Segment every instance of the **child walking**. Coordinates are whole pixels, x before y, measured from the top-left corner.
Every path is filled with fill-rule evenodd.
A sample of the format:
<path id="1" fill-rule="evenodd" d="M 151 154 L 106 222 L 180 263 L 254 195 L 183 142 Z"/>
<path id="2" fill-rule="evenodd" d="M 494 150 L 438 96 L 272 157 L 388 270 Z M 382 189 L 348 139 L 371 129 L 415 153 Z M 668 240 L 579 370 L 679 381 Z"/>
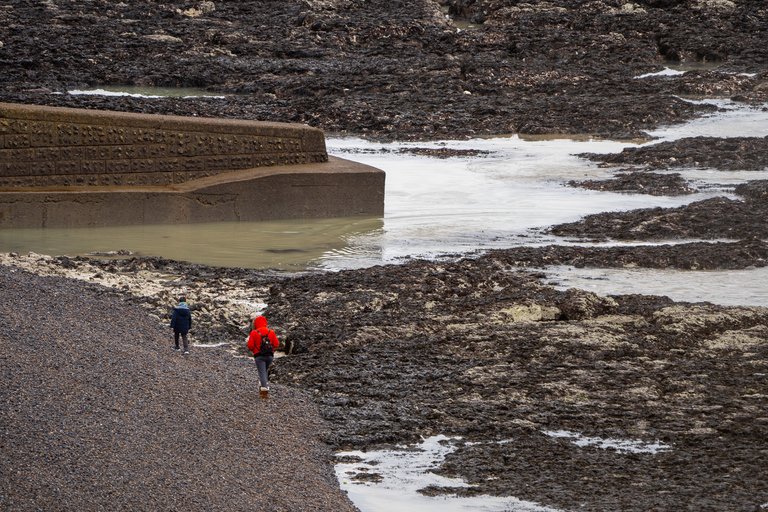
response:
<path id="1" fill-rule="evenodd" d="M 274 331 L 269 329 L 267 325 L 267 318 L 263 316 L 259 316 L 254 319 L 253 327 L 248 338 L 247 345 L 248 349 L 252 352 L 257 366 L 260 384 L 260 395 L 265 398 L 269 392 L 268 370 L 273 361 L 275 349 L 279 346 L 279 341 Z"/>
<path id="2" fill-rule="evenodd" d="M 184 296 L 178 298 L 179 304 L 174 307 L 172 312 L 170 326 L 173 330 L 175 343 L 174 350 L 179 351 L 179 337 L 181 336 L 183 343 L 184 355 L 189 355 L 188 333 L 192 325 L 192 317 L 191 312 Z"/>

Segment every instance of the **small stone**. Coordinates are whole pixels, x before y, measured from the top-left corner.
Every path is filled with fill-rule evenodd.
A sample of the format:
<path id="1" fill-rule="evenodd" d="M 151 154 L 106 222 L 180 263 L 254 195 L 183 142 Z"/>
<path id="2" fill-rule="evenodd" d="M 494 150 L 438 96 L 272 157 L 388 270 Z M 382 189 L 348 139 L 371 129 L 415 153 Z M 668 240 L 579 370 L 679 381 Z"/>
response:
<path id="1" fill-rule="evenodd" d="M 198 6 L 198 10 L 203 13 L 207 13 L 215 11 L 216 7 L 215 8 L 215 3 L 211 1 L 202 1 Z"/>
<path id="2" fill-rule="evenodd" d="M 142 37 L 145 39 L 159 42 L 172 43 L 181 43 L 183 42 L 180 38 L 173 36 L 165 34 L 151 34 Z"/>

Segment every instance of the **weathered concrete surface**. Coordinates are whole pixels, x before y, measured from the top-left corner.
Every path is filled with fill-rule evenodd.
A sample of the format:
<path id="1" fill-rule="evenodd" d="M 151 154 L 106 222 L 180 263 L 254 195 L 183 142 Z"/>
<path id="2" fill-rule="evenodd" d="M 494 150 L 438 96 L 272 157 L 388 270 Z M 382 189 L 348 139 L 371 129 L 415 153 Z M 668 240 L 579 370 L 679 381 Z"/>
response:
<path id="1" fill-rule="evenodd" d="M 61 227 L 304 218 L 383 214 L 384 174 L 379 169 L 327 156 L 322 131 L 302 125 L 134 114 L 0 103 L 0 228 L 21 227 Z"/>
<path id="2" fill-rule="evenodd" d="M 378 169 L 331 156 L 326 163 L 247 169 L 187 182 L 176 186 L 112 187 L 72 187 L 66 190 L 0 192 L 0 228 L 20 227 L 89 227 L 117 225 L 210 222 L 218 221 L 337 217 L 359 215 L 379 216 L 383 214 L 384 173 Z"/>

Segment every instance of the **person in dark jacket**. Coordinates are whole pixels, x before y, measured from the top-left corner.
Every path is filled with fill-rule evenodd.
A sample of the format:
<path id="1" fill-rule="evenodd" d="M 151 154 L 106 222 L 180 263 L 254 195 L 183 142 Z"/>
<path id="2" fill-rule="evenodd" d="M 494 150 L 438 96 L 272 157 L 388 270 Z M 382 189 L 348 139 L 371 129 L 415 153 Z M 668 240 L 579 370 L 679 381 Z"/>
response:
<path id="1" fill-rule="evenodd" d="M 188 305 L 186 302 L 186 298 L 182 296 L 179 299 L 179 304 L 173 308 L 170 325 L 174 332 L 174 337 L 175 345 L 174 350 L 179 351 L 179 337 L 181 336 L 183 343 L 184 355 L 189 355 L 188 333 L 192 325 L 192 316 Z"/>
<path id="2" fill-rule="evenodd" d="M 258 372 L 260 384 L 260 393 L 263 397 L 269 390 L 268 377 L 268 370 L 273 361 L 275 349 L 279 347 L 279 341 L 275 333 L 267 327 L 267 319 L 263 316 L 259 316 L 254 319 L 253 325 L 253 329 L 250 333 L 247 343 L 248 349 L 253 353 Z"/>

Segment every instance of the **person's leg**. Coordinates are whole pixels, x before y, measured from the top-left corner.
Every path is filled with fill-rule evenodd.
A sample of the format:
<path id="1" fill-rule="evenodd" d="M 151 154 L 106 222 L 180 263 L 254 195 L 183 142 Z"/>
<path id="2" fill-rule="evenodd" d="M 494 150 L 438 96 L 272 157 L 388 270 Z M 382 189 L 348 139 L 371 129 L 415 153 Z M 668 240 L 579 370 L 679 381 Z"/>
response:
<path id="1" fill-rule="evenodd" d="M 270 368 L 273 361 L 274 356 L 265 356 L 265 361 L 266 365 L 265 372 L 265 379 L 267 383 L 267 387 L 269 387 L 269 368 Z"/>
<path id="2" fill-rule="evenodd" d="M 183 342 L 183 348 L 185 353 L 189 353 L 188 337 L 188 333 L 184 331 L 181 335 Z"/>
<path id="3" fill-rule="evenodd" d="M 174 330 L 174 339 L 175 345 L 174 349 L 177 350 L 179 350 L 179 339 L 180 333 L 178 330 Z"/>
<path id="4" fill-rule="evenodd" d="M 257 367 L 259 378 L 260 383 L 260 387 L 268 388 L 268 369 L 272 361 L 272 357 L 266 356 L 257 356 L 255 359 Z"/>

